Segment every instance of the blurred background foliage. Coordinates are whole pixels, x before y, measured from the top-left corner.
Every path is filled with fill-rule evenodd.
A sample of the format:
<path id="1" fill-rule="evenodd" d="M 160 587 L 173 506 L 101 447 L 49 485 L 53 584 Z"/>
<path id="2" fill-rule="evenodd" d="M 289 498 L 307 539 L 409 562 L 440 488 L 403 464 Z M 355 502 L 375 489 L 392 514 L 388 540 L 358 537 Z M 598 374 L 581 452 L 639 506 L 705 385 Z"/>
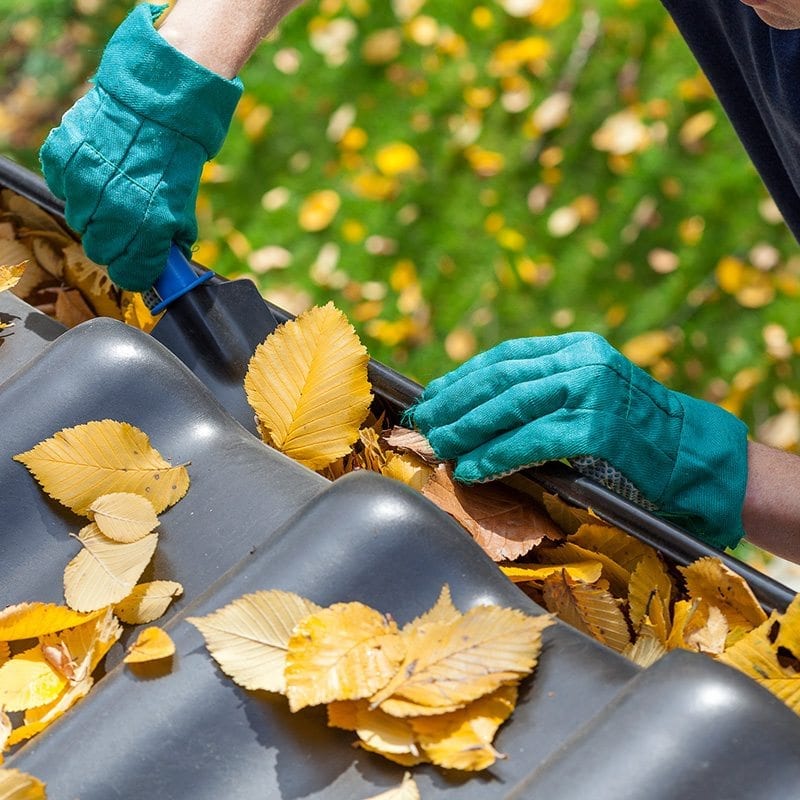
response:
<path id="1" fill-rule="evenodd" d="M 246 91 L 223 150 L 205 171 L 198 206 L 201 234 L 196 259 L 228 277 L 249 275 L 270 299 L 293 312 L 332 299 L 352 320 L 372 356 L 424 383 L 473 354 L 506 338 L 581 330 L 596 330 L 670 387 L 723 404 L 747 422 L 757 439 L 795 451 L 799 442 L 800 254 L 694 60 L 657 0 L 315 0 L 295 11 L 258 51 L 242 73 Z M 119 0 L 19 0 L 0 17 L 0 151 L 38 172 L 37 150 L 48 130 L 85 87 L 110 33 L 132 6 Z"/>

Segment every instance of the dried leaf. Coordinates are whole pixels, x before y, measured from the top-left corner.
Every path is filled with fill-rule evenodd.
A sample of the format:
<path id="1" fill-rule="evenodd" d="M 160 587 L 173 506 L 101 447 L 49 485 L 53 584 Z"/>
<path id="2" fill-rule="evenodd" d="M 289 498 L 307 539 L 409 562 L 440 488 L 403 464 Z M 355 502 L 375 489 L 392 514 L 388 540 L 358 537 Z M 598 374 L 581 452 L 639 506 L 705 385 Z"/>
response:
<path id="1" fill-rule="evenodd" d="M 88 613 L 81 613 L 65 606 L 37 602 L 12 605 L 0 611 L 0 641 L 11 641 L 36 638 L 77 626 L 92 620 L 103 613 L 103 609 Z"/>
<path id="2" fill-rule="evenodd" d="M 584 524 L 605 524 L 591 512 L 568 504 L 555 495 L 544 493 L 542 500 L 546 510 L 551 517 L 566 534 L 573 534 Z"/>
<path id="3" fill-rule="evenodd" d="M 146 624 L 163 616 L 173 599 L 183 594 L 183 586 L 178 582 L 162 580 L 158 580 L 140 584 L 134 587 L 130 594 L 114 606 L 114 613 L 123 622 L 134 625 Z"/>
<path id="4" fill-rule="evenodd" d="M 347 453 L 359 436 L 359 427 L 367 415 L 372 399 L 367 373 L 368 355 L 348 321 L 331 302 L 323 307 L 316 307 L 281 326 L 259 346 L 250 362 L 245 380 L 247 397 L 261 424 L 267 431 L 272 445 L 292 458 L 312 469 L 319 470 Z"/>
<path id="5" fill-rule="evenodd" d="M 579 528 L 577 532 L 569 537 L 568 542 L 596 553 L 604 554 L 627 572 L 631 573 L 644 558 L 657 556 L 655 549 L 618 529 L 604 525 L 584 524 Z"/>
<path id="6" fill-rule="evenodd" d="M 404 656 L 404 643 L 397 631 L 397 626 L 377 611 L 357 602 L 336 604 L 311 615 L 297 624 L 289 641 L 285 670 L 286 692 L 292 712 L 309 705 L 367 697 L 385 686 L 395 673 Z"/>
<path id="7" fill-rule="evenodd" d="M 184 466 L 172 466 L 152 447 L 146 434 L 129 424 L 106 419 L 63 429 L 30 450 L 13 457 L 28 468 L 49 495 L 77 513 L 85 514 L 89 506 L 100 496 L 116 492 L 131 492 L 149 499 L 159 514 L 186 494 L 189 483 L 188 474 Z"/>
<path id="8" fill-rule="evenodd" d="M 106 269 L 90 260 L 86 255 L 79 243 L 73 242 L 62 250 L 65 259 L 64 274 L 64 282 L 80 291 L 84 298 L 99 316 L 122 320 L 122 313 L 120 309 L 120 293 L 111 280 Z"/>
<path id="9" fill-rule="evenodd" d="M 161 318 L 162 314 L 154 315 L 152 314 L 139 293 L 127 292 L 123 292 L 122 299 L 122 307 L 123 321 L 128 325 L 136 328 L 146 333 L 150 333 Z"/>
<path id="10" fill-rule="evenodd" d="M 0 665 L 1 665 L 10 658 L 10 647 L 8 643 L 4 641 L 0 641 Z"/>
<path id="11" fill-rule="evenodd" d="M 151 501 L 140 495 L 127 492 L 116 492 L 99 496 L 88 507 L 89 516 L 105 536 L 118 542 L 129 543 L 139 540 L 154 530 L 159 524 L 157 515 Z"/>
<path id="12" fill-rule="evenodd" d="M 438 716 L 413 719 L 411 725 L 425 754 L 433 763 L 445 768 L 472 771 L 484 769 L 492 765 L 498 757 L 503 758 L 491 744 L 499 727 L 513 712 L 517 698 L 517 690 L 515 685 L 505 685 L 488 695 L 475 700 L 461 710 Z"/>
<path id="13" fill-rule="evenodd" d="M 654 553 L 648 553 L 640 561 L 631 573 L 631 577 L 628 590 L 629 614 L 634 630 L 638 627 L 644 618 L 649 615 L 652 604 L 657 603 L 661 604 L 665 621 L 669 624 L 669 610 L 673 589 L 672 582 L 660 557 Z"/>
<path id="14" fill-rule="evenodd" d="M 408 721 L 387 714 L 379 709 L 370 709 L 368 700 L 354 701 L 355 731 L 362 742 L 368 745 L 371 751 L 383 754 L 408 755 L 419 757 L 421 753 L 417 745 L 414 730 Z"/>
<path id="15" fill-rule="evenodd" d="M 708 610 L 708 615 L 704 626 L 687 636 L 686 643 L 698 651 L 714 655 L 718 655 L 724 651 L 729 630 L 727 619 L 717 607 L 711 606 Z"/>
<path id="16" fill-rule="evenodd" d="M 652 634 L 648 629 L 642 630 L 634 643 L 628 645 L 621 653 L 636 664 L 643 668 L 647 668 L 653 664 L 667 652 L 666 648 L 659 638 Z"/>
<path id="17" fill-rule="evenodd" d="M 205 617 L 190 617 L 186 619 L 198 628 L 204 637 L 207 647 L 224 672 L 245 689 L 286 693 L 284 674 L 289 640 L 297 624 L 310 615 L 321 611 L 320 607 L 299 595 L 278 590 L 249 593 Z"/>
<path id="18" fill-rule="evenodd" d="M 135 641 L 128 650 L 123 660 L 127 664 L 151 662 L 171 657 L 175 652 L 175 644 L 165 631 L 158 627 L 153 626 L 142 630 Z"/>
<path id="19" fill-rule="evenodd" d="M 420 795 L 419 790 L 413 778 L 410 773 L 406 772 L 404 776 L 401 784 L 397 787 L 373 796 L 366 800 L 420 800 Z"/>
<path id="20" fill-rule="evenodd" d="M 61 716 L 81 699 L 87 695 L 93 685 L 93 679 L 88 675 L 85 679 L 75 684 L 68 684 L 54 701 L 48 704 L 26 711 L 24 724 L 15 728 L 9 738 L 8 745 L 13 746 L 40 733 Z"/>
<path id="21" fill-rule="evenodd" d="M 693 650 L 686 640 L 695 631 L 699 630 L 706 623 L 708 606 L 704 604 L 701 608 L 700 601 L 681 600 L 676 602 L 673 607 L 673 620 L 666 642 L 667 650 L 678 648 Z"/>
<path id="22" fill-rule="evenodd" d="M 25 261 L 12 266 L 0 266 L 0 292 L 10 289 L 18 284 L 24 273 L 26 268 Z"/>
<path id="23" fill-rule="evenodd" d="M 387 457 L 386 463 L 381 469 L 381 473 L 385 476 L 405 483 L 418 491 L 422 490 L 432 474 L 432 468 L 422 460 L 411 454 L 400 454 L 390 453 Z"/>
<path id="24" fill-rule="evenodd" d="M 45 784 L 32 776 L 18 770 L 0 767 L 0 800 L 46 800 Z"/>
<path id="25" fill-rule="evenodd" d="M 390 698 L 404 700 L 434 708 L 467 703 L 498 688 L 501 684 L 520 679 L 533 670 L 541 648 L 541 632 L 555 621 L 547 615 L 532 617 L 517 610 L 492 606 L 480 606 L 472 609 L 452 623 L 442 622 L 420 626 L 404 637 L 407 643 L 407 652 L 404 661 L 391 681 L 370 699 L 374 708 Z"/>
<path id="26" fill-rule="evenodd" d="M 453 604 L 449 587 L 445 585 L 442 589 L 435 605 L 426 612 L 405 625 L 402 630 L 402 634 L 407 637 L 418 634 L 425 626 L 440 623 L 453 624 L 463 616 Z"/>
<path id="27" fill-rule="evenodd" d="M 441 463 L 441 459 L 437 457 L 432 447 L 424 435 L 417 431 L 400 426 L 394 426 L 389 430 L 383 433 L 382 438 L 391 449 L 401 452 L 411 453 L 426 462 L 432 464 Z"/>
<path id="28" fill-rule="evenodd" d="M 77 537 L 84 549 L 67 565 L 64 575 L 64 592 L 66 601 L 70 607 L 80 611 L 94 611 L 121 601 L 129 595 L 153 556 L 158 540 L 157 534 L 152 533 L 137 541 L 130 543 L 119 543 L 105 537 L 93 522 L 80 531 Z"/>
<path id="29" fill-rule="evenodd" d="M 56 233 L 63 237 L 69 236 L 65 230 L 52 215 L 42 209 L 35 203 L 10 189 L 2 189 L 0 196 L 4 208 L 15 215 L 18 219 L 18 226 L 29 231 L 48 231 Z"/>
<path id="30" fill-rule="evenodd" d="M 515 563 L 499 564 L 501 570 L 513 583 L 532 582 L 542 582 L 550 575 L 559 574 L 564 570 L 573 580 L 588 583 L 593 583 L 600 579 L 602 571 L 602 563 L 594 560 L 561 564 L 529 564 Z"/>
<path id="31" fill-rule="evenodd" d="M 39 266 L 54 277 L 59 279 L 62 277 L 64 268 L 64 259 L 61 251 L 61 247 L 56 245 L 50 237 L 39 236 L 34 238 L 31 245 L 34 256 Z M 64 238 L 62 247 L 67 245 L 70 241 Z"/>
<path id="32" fill-rule="evenodd" d="M 618 652 L 622 652 L 630 643 L 630 635 L 625 617 L 620 608 L 617 600 L 605 590 L 574 581 L 564 571 L 559 575 L 552 575 L 544 581 L 543 594 L 546 607 L 564 621 L 592 636 Z"/>
<path id="33" fill-rule="evenodd" d="M 84 322 L 95 318 L 96 314 L 86 303 L 79 291 L 75 289 L 59 289 L 56 295 L 54 314 L 56 320 L 68 328 L 72 328 Z"/>
<path id="34" fill-rule="evenodd" d="M 451 468 L 443 464 L 438 466 L 422 491 L 425 496 L 458 521 L 494 561 L 514 560 L 524 555 L 545 538 L 557 540 L 564 536 L 559 529 L 530 499 L 499 482 L 468 486 L 460 485 L 453 480 Z"/>
<path id="35" fill-rule="evenodd" d="M 49 703 L 57 697 L 67 684 L 67 679 L 52 667 L 45 657 L 41 647 L 37 645 L 14 656 L 0 667 L 0 710 L 11 711 L 20 711 Z"/>
<path id="36" fill-rule="evenodd" d="M 704 557 L 687 566 L 679 568 L 685 579 L 689 597 L 719 608 L 727 619 L 730 628 L 743 627 L 748 630 L 761 624 L 767 617 L 746 581 L 723 564 L 719 559 L 712 557 Z"/>
<path id="37" fill-rule="evenodd" d="M 627 596 L 630 579 L 630 573 L 602 552 L 587 549 L 578 545 L 571 541 L 567 541 L 553 547 L 542 547 L 537 554 L 538 558 L 545 563 L 563 564 L 595 560 L 601 562 L 603 578 L 609 582 L 612 593 L 616 596 L 622 598 Z"/>
<path id="38" fill-rule="evenodd" d="M 10 719 L 6 713 L 0 710 L 0 754 L 6 748 L 8 739 L 12 730 L 12 724 Z M 0 763 L 2 763 L 2 758 L 0 755 Z"/>

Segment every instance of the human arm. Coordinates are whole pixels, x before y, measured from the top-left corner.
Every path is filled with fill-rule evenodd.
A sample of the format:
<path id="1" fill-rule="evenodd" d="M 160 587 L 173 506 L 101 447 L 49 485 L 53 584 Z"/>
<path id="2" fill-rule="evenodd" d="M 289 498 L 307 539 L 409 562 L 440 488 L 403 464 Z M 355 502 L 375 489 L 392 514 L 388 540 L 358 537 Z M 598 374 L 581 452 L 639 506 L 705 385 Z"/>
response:
<path id="1" fill-rule="evenodd" d="M 262 39 L 267 36 L 290 11 L 301 4 L 302 0 L 195 0 L 179 0 L 158 29 L 160 34 L 173 46 L 200 64 L 226 78 L 234 78 L 247 61 Z"/>
<path id="2" fill-rule="evenodd" d="M 748 478 L 742 516 L 747 539 L 761 548 L 796 563 L 800 563 L 800 457 L 756 442 L 748 442 Z"/>
<path id="3" fill-rule="evenodd" d="M 139 291 L 149 289 L 163 270 L 173 241 L 188 256 L 197 237 L 195 205 L 203 164 L 220 150 L 243 89 L 241 81 L 230 74 L 247 59 L 265 31 L 298 3 L 294 0 L 263 0 L 249 4 L 243 0 L 225 3 L 209 0 L 181 0 L 168 17 L 170 36 L 181 39 L 181 45 L 222 70 L 217 72 L 176 47 L 155 28 L 166 6 L 137 5 L 122 23 L 106 46 L 91 89 L 66 112 L 59 126 L 50 132 L 40 151 L 41 169 L 52 192 L 65 201 L 66 222 L 81 235 L 84 248 L 90 259 L 107 266 L 111 278 L 121 288 Z M 238 9 L 244 15 L 236 21 L 230 21 Z"/>

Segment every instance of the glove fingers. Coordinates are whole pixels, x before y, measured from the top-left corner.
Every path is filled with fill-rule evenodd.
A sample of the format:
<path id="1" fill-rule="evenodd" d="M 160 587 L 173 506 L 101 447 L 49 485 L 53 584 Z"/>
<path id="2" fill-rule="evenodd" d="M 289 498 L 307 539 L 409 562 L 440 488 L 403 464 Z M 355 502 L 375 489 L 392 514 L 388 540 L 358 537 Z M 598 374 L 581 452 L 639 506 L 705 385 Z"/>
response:
<path id="1" fill-rule="evenodd" d="M 127 248 L 108 262 L 108 271 L 111 278 L 117 286 L 127 290 L 143 292 L 151 288 L 165 267 L 172 239 L 168 232 L 161 226 L 145 227 L 131 241 Z"/>
<path id="2" fill-rule="evenodd" d="M 427 385 L 421 396 L 423 401 L 433 398 L 446 388 L 479 371 L 500 363 L 532 359 L 556 353 L 573 344 L 586 334 L 565 334 L 561 335 L 509 340 L 473 357 L 454 370 L 434 380 Z"/>
<path id="3" fill-rule="evenodd" d="M 454 473 L 456 479 L 465 483 L 474 483 L 494 479 L 543 462 L 587 453 L 592 447 L 588 433 L 591 427 L 582 418 L 592 413 L 559 408 L 554 413 L 496 437 L 458 457 Z"/>
<path id="4" fill-rule="evenodd" d="M 515 384 L 500 394 L 491 398 L 454 421 L 447 424 L 431 428 L 425 433 L 439 458 L 453 459 L 507 433 L 523 428 L 535 420 L 547 417 L 562 409 L 581 411 L 581 395 L 584 384 L 594 381 L 594 368 L 588 367 L 571 374 L 569 383 L 561 375 L 550 375 L 524 383 Z"/>

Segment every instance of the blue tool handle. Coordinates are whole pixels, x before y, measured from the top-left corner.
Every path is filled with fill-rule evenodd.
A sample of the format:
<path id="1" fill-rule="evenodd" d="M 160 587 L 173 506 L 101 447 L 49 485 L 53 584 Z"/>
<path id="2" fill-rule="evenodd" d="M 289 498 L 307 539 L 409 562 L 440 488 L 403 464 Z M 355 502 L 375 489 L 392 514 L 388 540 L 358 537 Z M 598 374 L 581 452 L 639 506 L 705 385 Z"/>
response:
<path id="1" fill-rule="evenodd" d="M 214 275 L 213 271 L 206 271 L 198 275 L 190 262 L 183 254 L 179 247 L 173 243 L 169 252 L 166 267 L 154 284 L 153 289 L 157 297 L 152 305 L 148 304 L 152 314 L 158 314 L 173 302 L 199 285 L 210 279 Z"/>

